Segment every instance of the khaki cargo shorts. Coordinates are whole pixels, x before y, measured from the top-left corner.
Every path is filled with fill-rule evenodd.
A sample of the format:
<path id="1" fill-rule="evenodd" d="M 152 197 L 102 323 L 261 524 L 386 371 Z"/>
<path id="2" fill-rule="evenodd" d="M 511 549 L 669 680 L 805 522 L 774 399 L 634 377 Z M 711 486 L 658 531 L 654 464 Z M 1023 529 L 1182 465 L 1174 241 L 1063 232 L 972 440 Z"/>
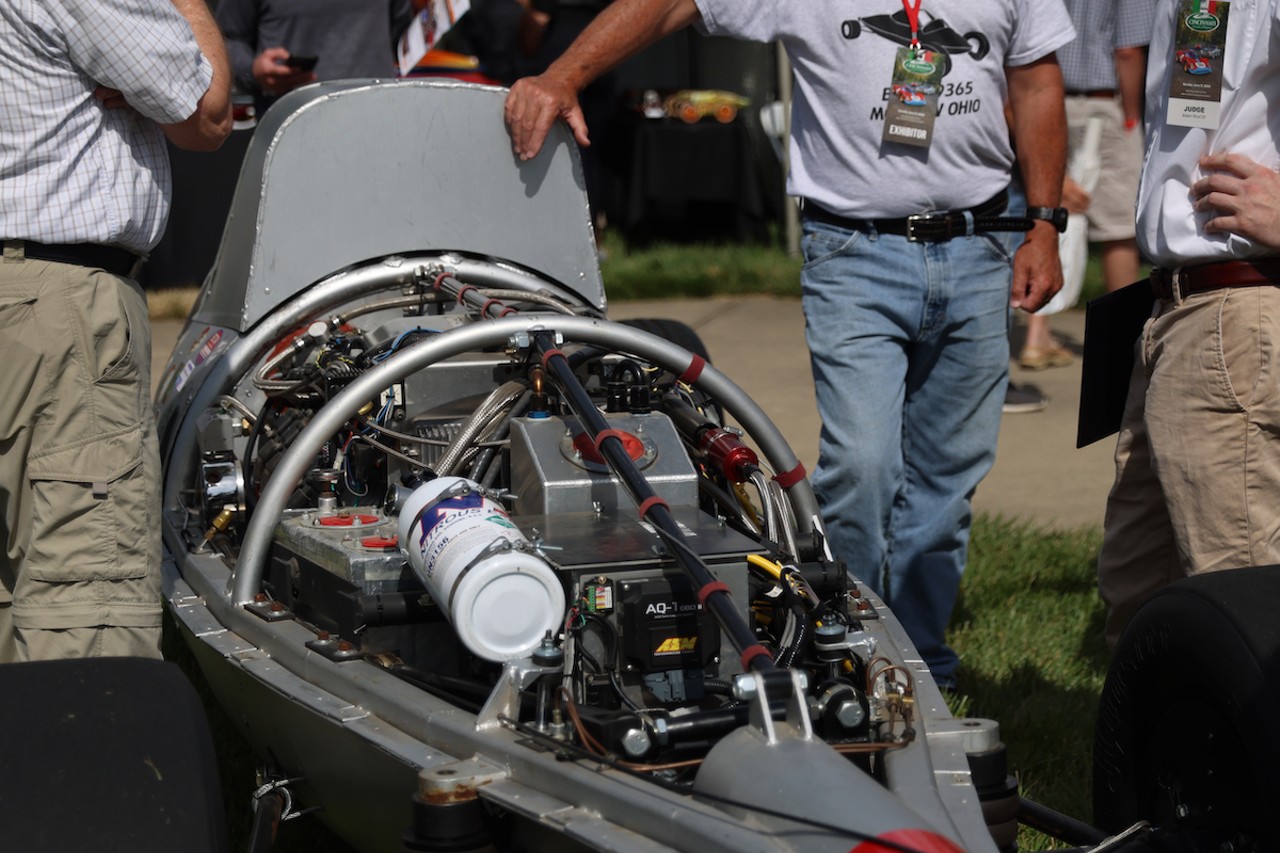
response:
<path id="1" fill-rule="evenodd" d="M 0 662 L 95 655 L 139 655 L 159 658 L 160 604 L 159 463 L 150 390 L 150 330 L 145 297 L 136 282 L 95 269 L 23 258 L 10 247 L 0 265 L 0 496 Z"/>

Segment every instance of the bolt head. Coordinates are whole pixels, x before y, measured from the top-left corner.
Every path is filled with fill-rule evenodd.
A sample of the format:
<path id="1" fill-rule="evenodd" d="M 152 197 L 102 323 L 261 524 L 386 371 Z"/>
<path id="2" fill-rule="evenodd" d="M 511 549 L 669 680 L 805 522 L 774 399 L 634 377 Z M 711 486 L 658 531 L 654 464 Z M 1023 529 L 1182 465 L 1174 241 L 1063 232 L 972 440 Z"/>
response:
<path id="1" fill-rule="evenodd" d="M 651 746 L 651 740 L 648 734 L 641 728 L 631 728 L 622 736 L 622 745 L 625 752 L 632 758 L 638 758 L 647 753 Z"/>
<path id="2" fill-rule="evenodd" d="M 844 699 L 837 707 L 835 714 L 836 720 L 845 728 L 855 728 L 865 720 L 866 715 L 860 703 L 853 699 Z"/>

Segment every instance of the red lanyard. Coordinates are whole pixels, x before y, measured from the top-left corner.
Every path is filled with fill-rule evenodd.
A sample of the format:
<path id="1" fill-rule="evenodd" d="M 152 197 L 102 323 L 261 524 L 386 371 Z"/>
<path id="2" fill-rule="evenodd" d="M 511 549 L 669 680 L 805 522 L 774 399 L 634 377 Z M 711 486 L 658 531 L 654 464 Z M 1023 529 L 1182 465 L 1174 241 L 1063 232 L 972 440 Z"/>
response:
<path id="1" fill-rule="evenodd" d="M 914 4 L 910 0 L 902 0 L 904 10 L 907 16 L 911 32 L 911 39 L 910 48 L 918 50 L 920 46 L 918 35 L 919 27 L 919 12 L 922 0 L 914 0 Z"/>

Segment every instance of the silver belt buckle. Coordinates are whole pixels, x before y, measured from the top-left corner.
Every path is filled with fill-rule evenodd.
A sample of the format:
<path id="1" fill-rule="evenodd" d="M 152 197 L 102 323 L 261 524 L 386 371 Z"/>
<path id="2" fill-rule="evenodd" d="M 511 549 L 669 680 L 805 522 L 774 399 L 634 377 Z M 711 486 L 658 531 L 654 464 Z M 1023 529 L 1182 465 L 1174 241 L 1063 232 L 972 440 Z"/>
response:
<path id="1" fill-rule="evenodd" d="M 927 221 L 933 218 L 934 214 L 916 214 L 910 215 L 906 218 L 906 237 L 909 242 L 924 242 L 927 238 L 916 234 L 916 227 L 918 223 Z"/>

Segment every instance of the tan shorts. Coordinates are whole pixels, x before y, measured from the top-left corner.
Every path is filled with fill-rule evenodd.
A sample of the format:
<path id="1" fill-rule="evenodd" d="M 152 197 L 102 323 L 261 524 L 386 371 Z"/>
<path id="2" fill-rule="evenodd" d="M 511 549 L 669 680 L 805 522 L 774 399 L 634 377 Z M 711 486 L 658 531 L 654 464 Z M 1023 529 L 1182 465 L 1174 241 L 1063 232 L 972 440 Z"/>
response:
<path id="1" fill-rule="evenodd" d="M 1081 143 L 1089 119 L 1096 115 L 1104 119 L 1099 154 L 1101 166 L 1100 178 L 1091 194 L 1090 206 L 1086 212 L 1089 228 L 1088 237 L 1091 242 L 1105 242 L 1130 239 L 1136 235 L 1135 205 L 1143 155 L 1143 134 L 1140 127 L 1125 132 L 1122 109 L 1119 100 L 1081 95 L 1068 95 L 1065 101 L 1068 126 L 1069 152 L 1074 152 Z"/>
<path id="2" fill-rule="evenodd" d="M 22 259 L 19 251 L 8 249 L 0 267 L 0 433 L 0 662 L 92 655 L 137 655 L 159 658 L 160 605 L 159 462 L 150 392 L 150 332 L 145 296 L 133 280 L 74 265 Z"/>

